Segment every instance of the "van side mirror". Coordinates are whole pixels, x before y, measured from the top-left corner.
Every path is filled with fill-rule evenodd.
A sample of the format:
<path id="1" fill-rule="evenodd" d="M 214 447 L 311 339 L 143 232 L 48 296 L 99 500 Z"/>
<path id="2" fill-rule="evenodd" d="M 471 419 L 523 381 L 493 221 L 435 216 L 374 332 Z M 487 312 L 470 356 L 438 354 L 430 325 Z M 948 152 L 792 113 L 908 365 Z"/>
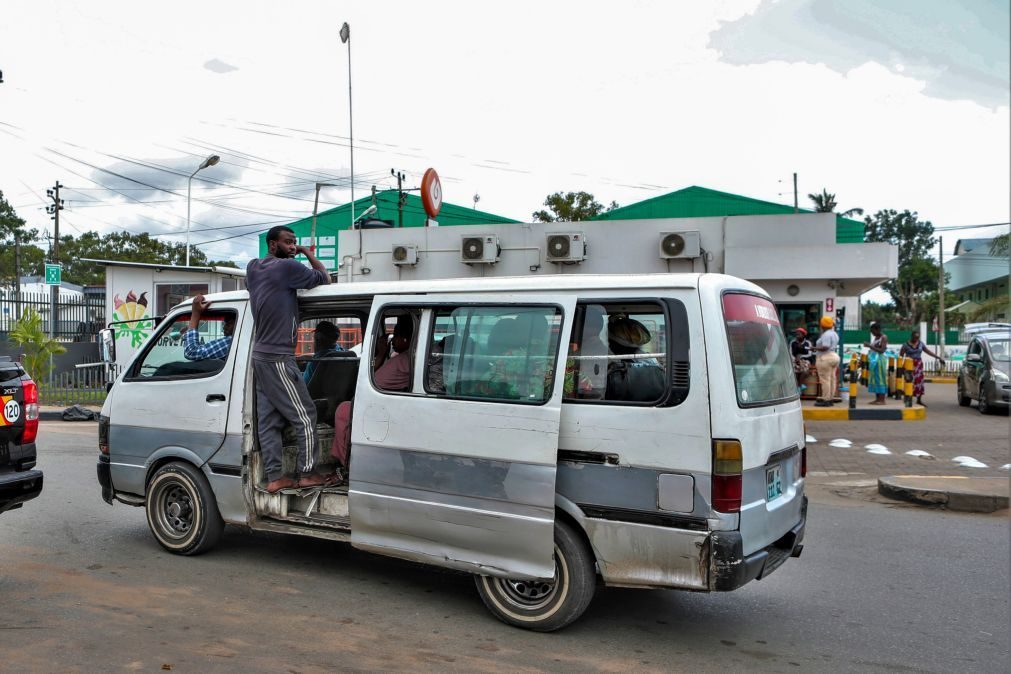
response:
<path id="1" fill-rule="evenodd" d="M 971 353 L 966 355 L 965 362 L 970 363 L 982 363 L 982 355 L 977 353 Z"/>
<path id="2" fill-rule="evenodd" d="M 116 363 L 116 347 L 114 330 L 110 328 L 99 331 L 99 347 L 101 360 L 106 363 Z"/>

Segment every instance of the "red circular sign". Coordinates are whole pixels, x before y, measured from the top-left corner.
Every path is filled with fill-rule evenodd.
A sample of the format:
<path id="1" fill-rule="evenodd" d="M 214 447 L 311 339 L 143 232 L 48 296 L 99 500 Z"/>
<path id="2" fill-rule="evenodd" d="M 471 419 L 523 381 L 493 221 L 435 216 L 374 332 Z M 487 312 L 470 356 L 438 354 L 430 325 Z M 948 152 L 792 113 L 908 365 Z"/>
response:
<path id="1" fill-rule="evenodd" d="M 442 191 L 441 182 L 437 173 L 434 168 L 428 168 L 423 177 L 421 183 L 421 196 L 424 208 L 429 217 L 434 219 L 438 214 L 441 208 L 442 202 Z"/>

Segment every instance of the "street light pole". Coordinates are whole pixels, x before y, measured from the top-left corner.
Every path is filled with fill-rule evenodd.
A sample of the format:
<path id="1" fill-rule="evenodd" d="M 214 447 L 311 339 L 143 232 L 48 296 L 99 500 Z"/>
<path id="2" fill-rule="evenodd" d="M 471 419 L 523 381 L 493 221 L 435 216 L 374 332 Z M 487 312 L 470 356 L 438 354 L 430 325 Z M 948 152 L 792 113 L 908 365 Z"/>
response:
<path id="1" fill-rule="evenodd" d="M 219 155 L 209 155 L 188 178 L 187 197 L 187 210 L 186 245 L 185 266 L 190 266 L 190 233 L 191 195 L 191 186 L 193 177 L 200 171 L 210 166 L 216 165 L 220 160 Z"/>
<path id="2" fill-rule="evenodd" d="M 351 55 L 350 28 L 348 23 L 344 22 L 340 30 L 340 36 L 342 43 L 348 44 L 348 80 L 349 102 L 349 133 L 350 155 L 351 187 L 351 225 L 353 229 L 355 221 L 354 180 L 353 137 L 353 117 L 352 94 L 351 63 Z"/>

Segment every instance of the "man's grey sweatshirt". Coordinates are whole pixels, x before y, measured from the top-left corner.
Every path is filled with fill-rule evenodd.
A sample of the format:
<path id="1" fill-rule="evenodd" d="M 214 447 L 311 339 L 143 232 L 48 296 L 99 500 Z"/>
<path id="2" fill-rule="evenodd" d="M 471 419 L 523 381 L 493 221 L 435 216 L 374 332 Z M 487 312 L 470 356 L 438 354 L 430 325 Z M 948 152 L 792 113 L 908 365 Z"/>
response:
<path id="1" fill-rule="evenodd" d="M 298 321 L 298 310 L 296 290 L 312 288 L 327 282 L 328 278 L 325 272 L 307 267 L 293 258 L 279 258 L 269 255 L 261 259 L 252 259 L 247 266 L 246 284 L 248 291 L 255 324 L 254 353 L 282 355 L 293 355 L 295 351 Z"/>

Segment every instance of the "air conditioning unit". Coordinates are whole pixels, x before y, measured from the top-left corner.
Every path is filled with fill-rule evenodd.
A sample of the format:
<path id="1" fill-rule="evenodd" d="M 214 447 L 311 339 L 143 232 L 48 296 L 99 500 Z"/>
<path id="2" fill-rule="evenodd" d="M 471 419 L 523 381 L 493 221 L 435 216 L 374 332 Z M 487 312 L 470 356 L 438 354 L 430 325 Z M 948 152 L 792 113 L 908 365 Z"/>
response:
<path id="1" fill-rule="evenodd" d="M 662 233 L 659 245 L 660 258 L 665 259 L 690 258 L 697 258 L 701 256 L 701 244 L 699 231 L 686 231 L 684 232 L 674 232 Z"/>
<path id="2" fill-rule="evenodd" d="M 546 257 L 548 261 L 556 263 L 578 263 L 586 258 L 586 244 L 584 235 L 580 233 L 553 233 L 546 236 Z"/>
<path id="3" fill-rule="evenodd" d="M 472 236 L 462 238 L 460 253 L 462 262 L 466 264 L 493 264 L 498 262 L 501 251 L 498 238 L 492 235 Z"/>
<path id="4" fill-rule="evenodd" d="M 418 249 L 417 245 L 411 244 L 401 244 L 399 245 L 394 245 L 392 249 L 392 260 L 394 265 L 403 266 L 417 265 L 418 259 Z"/>

